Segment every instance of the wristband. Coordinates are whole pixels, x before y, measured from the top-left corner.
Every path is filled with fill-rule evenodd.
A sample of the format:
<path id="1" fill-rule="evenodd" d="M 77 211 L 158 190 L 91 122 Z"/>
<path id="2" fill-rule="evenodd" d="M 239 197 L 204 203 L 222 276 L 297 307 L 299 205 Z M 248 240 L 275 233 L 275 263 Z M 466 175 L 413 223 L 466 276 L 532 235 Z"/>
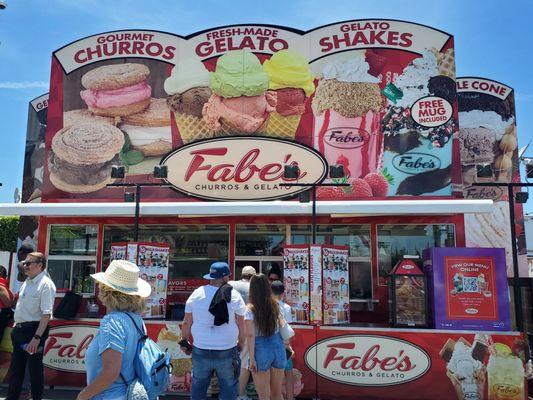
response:
<path id="1" fill-rule="evenodd" d="M 37 334 L 36 334 L 32 337 L 38 340 L 41 340 L 41 336 Z"/>

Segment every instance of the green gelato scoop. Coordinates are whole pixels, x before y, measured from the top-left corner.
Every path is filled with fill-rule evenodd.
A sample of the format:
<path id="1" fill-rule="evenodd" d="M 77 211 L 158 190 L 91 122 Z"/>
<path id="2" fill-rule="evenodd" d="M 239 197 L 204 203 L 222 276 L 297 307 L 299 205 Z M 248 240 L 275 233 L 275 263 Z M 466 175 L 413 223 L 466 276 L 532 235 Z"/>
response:
<path id="1" fill-rule="evenodd" d="M 257 96 L 265 93 L 268 88 L 268 76 L 256 55 L 248 51 L 242 50 L 235 50 L 226 53 L 217 60 L 216 71 L 210 74 L 211 88 L 214 93 L 225 98 L 230 98 L 244 96 Z"/>

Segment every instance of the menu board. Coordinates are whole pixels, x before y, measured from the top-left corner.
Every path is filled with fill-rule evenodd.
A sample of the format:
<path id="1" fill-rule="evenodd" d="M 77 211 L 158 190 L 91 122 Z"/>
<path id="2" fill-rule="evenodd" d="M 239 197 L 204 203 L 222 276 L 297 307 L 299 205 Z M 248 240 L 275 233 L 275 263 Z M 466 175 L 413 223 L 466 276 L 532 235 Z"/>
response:
<path id="1" fill-rule="evenodd" d="M 322 246 L 318 245 L 311 245 L 310 248 L 310 320 L 311 324 L 318 324 L 322 323 L 322 306 L 323 308 L 322 299 Z"/>
<path id="2" fill-rule="evenodd" d="M 127 245 L 125 244 L 118 244 L 116 243 L 111 245 L 110 254 L 110 259 L 113 260 L 118 259 L 116 260 L 126 259 Z"/>
<path id="3" fill-rule="evenodd" d="M 293 323 L 309 323 L 309 245 L 288 245 L 284 247 L 284 274 L 285 296 L 285 302 L 291 306 L 292 316 Z"/>
<path id="4" fill-rule="evenodd" d="M 144 318 L 164 318 L 166 313 L 168 273 L 168 269 L 170 245 L 162 243 L 111 243 L 111 259 L 125 259 L 138 265 L 139 269 L 139 276 L 150 284 L 151 288 L 151 293 L 147 300 L 147 309 L 143 315 Z"/>
<path id="5" fill-rule="evenodd" d="M 323 293 L 323 320 L 324 324 L 346 324 L 350 322 L 349 283 L 349 275 L 348 260 L 349 248 L 346 246 L 322 246 L 322 271 Z"/>
<path id="6" fill-rule="evenodd" d="M 505 254 L 504 249 L 472 248 L 434 248 L 425 251 L 424 255 L 426 268 L 430 281 L 433 315 L 436 329 L 465 329 L 506 331 L 510 329 L 508 284 L 505 272 Z"/>

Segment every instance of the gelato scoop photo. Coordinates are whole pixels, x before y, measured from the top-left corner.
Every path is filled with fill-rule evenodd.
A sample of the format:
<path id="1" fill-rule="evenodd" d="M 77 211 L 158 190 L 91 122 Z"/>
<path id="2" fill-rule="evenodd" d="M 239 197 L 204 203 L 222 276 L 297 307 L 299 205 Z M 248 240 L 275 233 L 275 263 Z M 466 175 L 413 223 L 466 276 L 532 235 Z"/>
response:
<path id="1" fill-rule="evenodd" d="M 256 55 L 248 51 L 238 50 L 227 52 L 218 59 L 215 72 L 210 73 L 211 89 L 213 93 L 203 108 L 203 117 L 209 129 L 218 134 L 222 133 L 229 134 L 248 134 L 266 130 L 265 124 L 269 114 L 275 110 L 276 104 L 276 94 L 272 92 L 267 92 L 269 83 L 268 76 Z"/>

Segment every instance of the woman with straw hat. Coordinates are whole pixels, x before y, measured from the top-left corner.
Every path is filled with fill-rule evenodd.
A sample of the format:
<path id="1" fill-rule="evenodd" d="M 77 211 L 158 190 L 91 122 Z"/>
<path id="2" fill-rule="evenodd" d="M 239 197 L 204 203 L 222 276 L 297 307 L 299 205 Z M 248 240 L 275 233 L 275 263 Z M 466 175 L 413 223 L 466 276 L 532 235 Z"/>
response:
<path id="1" fill-rule="evenodd" d="M 90 276 L 97 281 L 99 288 L 98 298 L 107 309 L 107 314 L 102 320 L 98 331 L 87 351 L 85 359 L 88 386 L 79 393 L 77 400 L 95 399 L 100 400 L 126 400 L 128 385 L 135 380 L 134 361 L 140 336 L 130 317 L 130 315 L 138 326 L 143 326 L 141 312 L 146 308 L 145 299 L 150 295 L 151 289 L 149 283 L 139 278 L 139 270 L 136 265 L 125 260 L 113 260 L 105 271 Z M 144 390 L 144 394 L 139 394 L 134 397 L 140 399 L 148 399 Z"/>

